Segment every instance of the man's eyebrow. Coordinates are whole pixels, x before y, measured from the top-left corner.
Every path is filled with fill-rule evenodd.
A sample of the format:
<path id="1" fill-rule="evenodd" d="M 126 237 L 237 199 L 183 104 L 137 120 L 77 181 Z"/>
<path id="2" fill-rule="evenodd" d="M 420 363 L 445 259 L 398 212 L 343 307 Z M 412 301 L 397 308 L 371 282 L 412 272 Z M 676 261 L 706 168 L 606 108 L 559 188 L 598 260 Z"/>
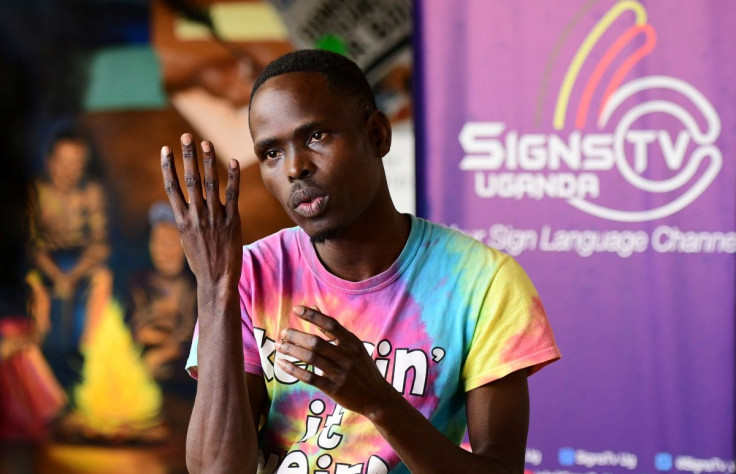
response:
<path id="1" fill-rule="evenodd" d="M 313 130 L 326 127 L 324 123 L 320 121 L 313 120 L 305 123 L 301 125 L 294 130 L 294 136 L 299 136 L 309 132 Z"/>
<path id="2" fill-rule="evenodd" d="M 256 142 L 254 145 L 254 149 L 257 149 L 255 150 L 270 148 L 275 145 L 279 142 L 279 140 L 275 138 L 267 138 L 269 139 L 264 139 Z"/>
<path id="3" fill-rule="evenodd" d="M 301 125 L 294 129 L 292 136 L 297 137 L 308 133 L 316 129 L 324 128 L 325 126 L 324 122 L 316 120 L 312 120 L 305 123 Z M 262 140 L 255 142 L 254 147 L 256 149 L 260 149 L 269 148 L 278 144 L 280 140 L 276 138 L 267 138 Z"/>

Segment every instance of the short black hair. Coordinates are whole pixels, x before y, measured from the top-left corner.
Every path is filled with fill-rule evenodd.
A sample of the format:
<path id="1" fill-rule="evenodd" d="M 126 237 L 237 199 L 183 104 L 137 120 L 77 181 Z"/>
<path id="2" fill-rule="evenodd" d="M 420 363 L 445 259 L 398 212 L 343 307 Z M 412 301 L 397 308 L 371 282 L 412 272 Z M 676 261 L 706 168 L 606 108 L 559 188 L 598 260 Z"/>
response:
<path id="1" fill-rule="evenodd" d="M 372 89 L 365 76 L 357 64 L 345 56 L 325 50 L 313 49 L 304 49 L 291 52 L 277 58 L 266 66 L 260 73 L 253 85 L 250 98 L 251 102 L 259 88 L 269 79 L 281 75 L 294 72 L 317 73 L 321 75 L 326 79 L 328 87 L 332 92 L 343 94 L 356 106 L 358 110 L 363 110 L 368 115 L 378 109 Z"/>

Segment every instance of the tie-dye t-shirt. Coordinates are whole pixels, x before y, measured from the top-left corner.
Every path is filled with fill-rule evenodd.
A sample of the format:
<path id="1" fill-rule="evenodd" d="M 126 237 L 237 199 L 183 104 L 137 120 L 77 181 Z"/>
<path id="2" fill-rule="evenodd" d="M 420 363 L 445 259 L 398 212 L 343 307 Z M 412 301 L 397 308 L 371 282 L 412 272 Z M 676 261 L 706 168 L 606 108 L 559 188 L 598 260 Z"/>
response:
<path id="1" fill-rule="evenodd" d="M 292 314 L 293 305 L 306 305 L 335 318 L 361 340 L 388 382 L 453 442 L 460 444 L 466 428 L 465 393 L 525 367 L 531 374 L 560 356 L 538 294 L 524 271 L 512 258 L 451 229 L 412 216 L 411 235 L 396 262 L 384 272 L 361 282 L 349 282 L 325 270 L 306 234 L 299 227 L 287 229 L 245 247 L 240 287 L 245 371 L 264 376 L 271 405 L 260 430 L 261 464 L 259 472 L 319 473 L 364 473 L 409 472 L 403 463 L 367 418 L 339 406 L 321 391 L 297 380 L 274 365 L 275 345 L 281 330 L 289 326 L 320 335 L 320 331 Z M 187 367 L 195 376 L 197 335 L 196 331 Z"/>

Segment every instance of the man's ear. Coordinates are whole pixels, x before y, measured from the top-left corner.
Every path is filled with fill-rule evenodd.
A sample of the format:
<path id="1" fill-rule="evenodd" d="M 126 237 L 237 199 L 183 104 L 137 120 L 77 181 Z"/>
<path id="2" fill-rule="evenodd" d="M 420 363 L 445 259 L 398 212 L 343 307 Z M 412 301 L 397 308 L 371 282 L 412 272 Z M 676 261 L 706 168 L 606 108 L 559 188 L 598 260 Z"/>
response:
<path id="1" fill-rule="evenodd" d="M 383 158 L 389 151 L 391 146 L 392 134 L 391 124 L 389 118 L 382 112 L 376 109 L 368 119 L 368 129 L 372 143 L 375 148 L 378 158 Z"/>

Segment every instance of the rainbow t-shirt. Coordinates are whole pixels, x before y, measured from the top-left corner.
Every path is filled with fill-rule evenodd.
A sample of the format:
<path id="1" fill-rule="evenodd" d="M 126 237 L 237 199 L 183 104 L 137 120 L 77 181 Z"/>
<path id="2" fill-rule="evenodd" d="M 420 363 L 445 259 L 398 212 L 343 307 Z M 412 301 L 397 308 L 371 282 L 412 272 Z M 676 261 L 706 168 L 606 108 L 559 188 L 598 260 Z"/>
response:
<path id="1" fill-rule="evenodd" d="M 396 262 L 382 273 L 361 282 L 349 282 L 325 270 L 306 234 L 298 227 L 287 229 L 245 247 L 240 289 L 245 371 L 265 377 L 270 406 L 259 435 L 262 458 L 259 472 L 279 472 L 279 466 L 291 473 L 367 473 L 408 472 L 404 464 L 367 418 L 342 408 L 322 392 L 293 378 L 274 363 L 276 341 L 283 328 L 291 327 L 321 335 L 320 331 L 291 313 L 293 305 L 309 306 L 335 318 L 361 340 L 388 382 L 453 442 L 460 444 L 466 428 L 465 393 L 525 367 L 530 374 L 560 356 L 540 298 L 525 272 L 511 257 L 451 229 L 414 217 L 408 241 Z M 187 367 L 196 376 L 198 335 L 196 330 Z"/>

